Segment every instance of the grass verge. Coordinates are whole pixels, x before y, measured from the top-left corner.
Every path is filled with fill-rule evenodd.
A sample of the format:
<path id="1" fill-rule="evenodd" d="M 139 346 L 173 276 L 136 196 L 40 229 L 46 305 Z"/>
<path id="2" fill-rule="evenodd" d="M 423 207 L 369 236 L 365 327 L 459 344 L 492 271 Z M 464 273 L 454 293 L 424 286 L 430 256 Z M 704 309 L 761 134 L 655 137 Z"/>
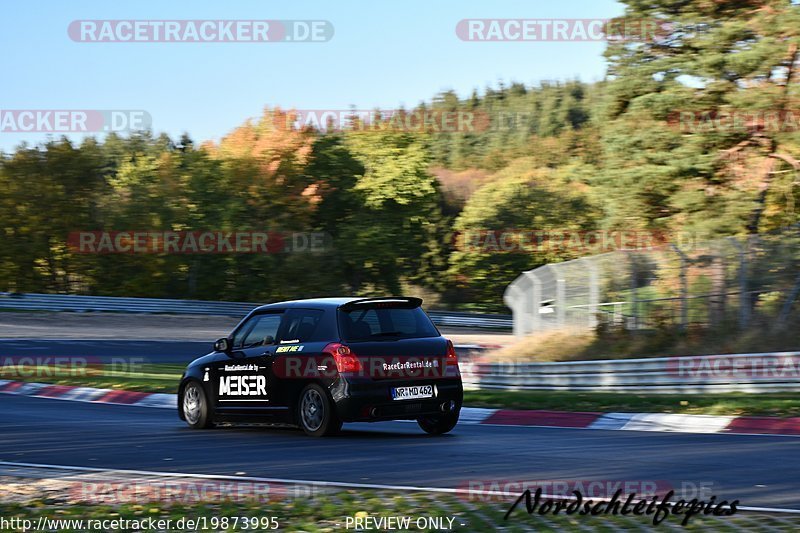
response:
<path id="1" fill-rule="evenodd" d="M 589 393 L 573 392 L 479 390 L 481 391 L 465 391 L 465 405 L 476 407 L 570 411 L 603 412 L 638 412 L 744 416 L 776 416 L 783 417 L 800 416 L 800 400 L 797 395 L 792 393 L 754 394 L 738 393 L 683 395 L 604 393 Z"/>
<path id="2" fill-rule="evenodd" d="M 9 369 L 0 369 L 0 379 L 15 381 L 23 381 L 111 389 L 116 389 L 145 392 L 162 393 L 176 393 L 185 365 L 151 364 L 137 366 L 135 371 L 120 371 L 100 365 L 74 369 L 47 367 L 24 367 L 16 366 Z"/>
<path id="3" fill-rule="evenodd" d="M 378 520 L 382 517 L 409 517 L 413 526 L 408 531 L 439 531 L 431 522 L 416 522 L 430 518 L 452 519 L 452 531 L 474 532 L 493 531 L 586 531 L 590 532 L 639 531 L 652 527 L 652 517 L 603 515 L 597 516 L 527 514 L 523 506 L 515 510 L 508 520 L 504 520 L 504 514 L 510 506 L 509 502 L 477 502 L 448 495 L 414 494 L 380 491 L 343 491 L 331 494 L 317 495 L 312 499 L 265 502 L 223 502 L 186 504 L 176 503 L 161 503 L 102 505 L 59 502 L 58 498 L 32 500 L 22 503 L 0 503 L 0 515 L 7 521 L 14 518 L 29 520 L 35 527 L 41 516 L 46 529 L 62 531 L 90 531 L 88 520 L 171 520 L 171 527 L 163 527 L 161 531 L 175 531 L 180 520 L 184 520 L 183 531 L 269 531 L 269 518 L 274 517 L 281 531 L 327 532 L 339 531 L 354 530 L 353 522 L 356 518 Z M 740 513 L 729 517 L 693 516 L 685 529 L 680 527 L 681 517 L 669 517 L 662 523 L 667 529 L 680 528 L 689 531 L 796 531 L 800 524 L 799 518 L 788 516 Z M 185 522 L 188 518 L 207 527 L 186 528 Z M 126 529 L 105 527 L 99 530 L 134 530 L 147 531 L 152 529 L 130 527 Z M 72 522 L 67 520 L 83 520 L 83 524 Z M 56 527 L 54 519 L 63 520 Z M 11 527 L 2 531 L 15 531 Z"/>

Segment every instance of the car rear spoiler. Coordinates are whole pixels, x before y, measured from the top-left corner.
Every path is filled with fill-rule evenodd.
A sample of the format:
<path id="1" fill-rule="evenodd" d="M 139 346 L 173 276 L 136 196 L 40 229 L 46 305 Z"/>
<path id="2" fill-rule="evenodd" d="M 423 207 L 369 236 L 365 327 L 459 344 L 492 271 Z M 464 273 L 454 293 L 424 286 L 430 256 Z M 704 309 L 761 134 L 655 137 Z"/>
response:
<path id="1" fill-rule="evenodd" d="M 344 311 L 350 311 L 358 308 L 367 307 L 386 307 L 411 309 L 420 307 L 423 301 L 421 298 L 411 297 L 376 297 L 372 298 L 366 298 L 353 300 L 338 307 Z"/>

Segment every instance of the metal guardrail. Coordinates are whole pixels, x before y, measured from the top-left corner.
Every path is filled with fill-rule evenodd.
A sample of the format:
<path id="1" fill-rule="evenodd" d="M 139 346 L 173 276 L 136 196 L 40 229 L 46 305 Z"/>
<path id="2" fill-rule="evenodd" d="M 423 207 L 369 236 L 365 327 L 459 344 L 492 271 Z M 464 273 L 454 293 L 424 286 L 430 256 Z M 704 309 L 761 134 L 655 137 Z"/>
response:
<path id="1" fill-rule="evenodd" d="M 136 298 L 91 296 L 27 293 L 20 295 L 0 293 L 0 309 L 86 312 L 90 311 L 107 312 L 187 314 L 230 316 L 243 316 L 259 304 L 240 302 L 218 302 L 190 300 Z"/>
<path id="2" fill-rule="evenodd" d="M 436 326 L 463 327 L 484 328 L 488 329 L 511 330 L 513 322 L 511 315 L 497 315 L 481 314 L 461 313 L 446 311 L 426 311 Z"/>
<path id="3" fill-rule="evenodd" d="M 87 312 L 91 311 L 108 312 L 182 314 L 229 316 L 242 317 L 261 303 L 166 299 L 90 296 L 28 293 L 22 294 L 0 293 L 0 309 L 60 311 Z M 441 326 L 495 329 L 511 329 L 512 319 L 510 315 L 495 315 L 463 313 L 444 311 L 430 311 L 429 315 L 435 324 Z"/>
<path id="4" fill-rule="evenodd" d="M 689 394 L 731 392 L 773 392 L 800 391 L 800 352 L 770 353 L 672 357 L 658 358 L 542 363 L 482 363 L 478 360 L 463 360 L 460 364 L 465 387 L 475 389 L 530 390 L 647 393 L 684 393 Z"/>

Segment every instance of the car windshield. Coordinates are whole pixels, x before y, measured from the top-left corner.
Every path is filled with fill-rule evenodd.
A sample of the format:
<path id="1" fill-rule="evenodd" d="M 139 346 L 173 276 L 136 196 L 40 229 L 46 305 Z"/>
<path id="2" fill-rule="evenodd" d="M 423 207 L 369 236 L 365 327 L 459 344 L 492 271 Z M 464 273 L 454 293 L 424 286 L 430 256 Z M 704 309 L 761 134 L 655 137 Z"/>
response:
<path id="1" fill-rule="evenodd" d="M 419 307 L 413 308 L 387 308 L 361 307 L 351 310 L 340 310 L 340 327 L 342 336 L 346 341 L 369 340 L 390 340 L 400 338 L 434 337 L 440 334 L 426 314 Z"/>

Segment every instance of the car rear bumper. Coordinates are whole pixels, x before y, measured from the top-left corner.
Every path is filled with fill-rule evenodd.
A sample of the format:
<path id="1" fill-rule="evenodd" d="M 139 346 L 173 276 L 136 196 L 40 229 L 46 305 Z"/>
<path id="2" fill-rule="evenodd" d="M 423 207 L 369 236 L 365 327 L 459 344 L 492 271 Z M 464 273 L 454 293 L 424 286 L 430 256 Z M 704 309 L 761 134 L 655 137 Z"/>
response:
<path id="1" fill-rule="evenodd" d="M 446 379 L 411 381 L 349 380 L 341 378 L 330 388 L 339 417 L 345 422 L 414 419 L 419 417 L 460 411 L 463 400 L 463 387 L 460 379 Z M 435 398 L 392 400 L 391 391 L 394 386 L 434 385 Z"/>

